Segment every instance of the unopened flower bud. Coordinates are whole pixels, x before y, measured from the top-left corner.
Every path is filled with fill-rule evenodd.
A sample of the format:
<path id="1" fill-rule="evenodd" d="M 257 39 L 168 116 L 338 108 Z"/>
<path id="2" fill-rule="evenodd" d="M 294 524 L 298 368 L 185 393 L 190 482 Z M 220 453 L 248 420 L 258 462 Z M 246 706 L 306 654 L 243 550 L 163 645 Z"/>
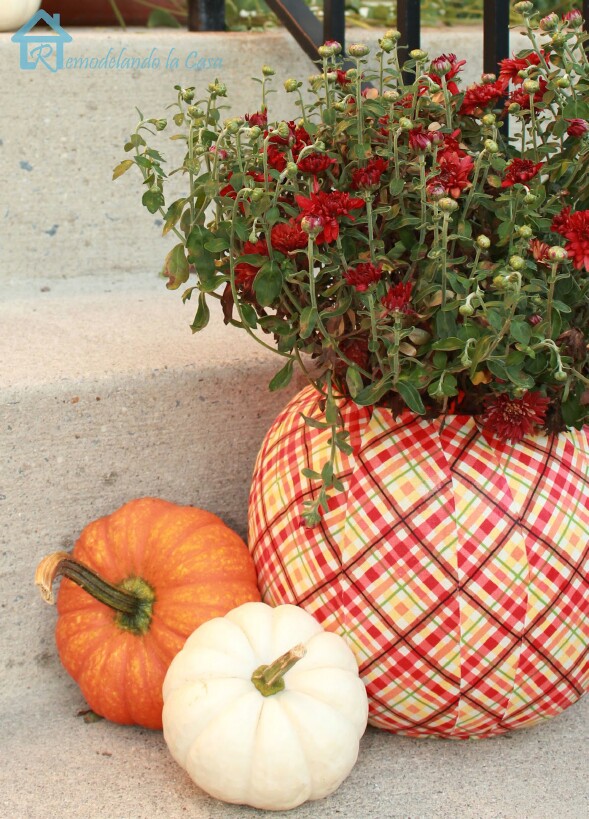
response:
<path id="1" fill-rule="evenodd" d="M 486 73 L 482 74 L 481 79 L 482 84 L 491 84 L 495 82 L 496 82 L 497 78 L 495 74 L 491 73 Z"/>
<path id="2" fill-rule="evenodd" d="M 320 234 L 323 228 L 323 220 L 319 217 L 310 215 L 304 217 L 301 221 L 301 229 L 313 238 Z"/>
<path id="3" fill-rule="evenodd" d="M 566 373 L 562 370 L 557 370 L 557 371 L 554 375 L 554 379 L 558 382 L 562 382 L 566 381 L 568 377 Z"/>
<path id="4" fill-rule="evenodd" d="M 514 102 L 508 105 L 508 113 L 512 114 L 516 114 L 520 112 L 521 111 L 521 107 L 519 103 Z"/>
<path id="5" fill-rule="evenodd" d="M 491 243 L 490 239 L 486 235 L 482 234 L 477 237 L 476 242 L 477 246 L 482 249 L 487 249 L 490 247 Z"/>
<path id="6" fill-rule="evenodd" d="M 524 239 L 530 239 L 533 235 L 533 231 L 531 227 L 527 225 L 521 225 L 516 228 L 516 231 L 519 236 Z"/>
<path id="7" fill-rule="evenodd" d="M 414 49 L 409 52 L 409 57 L 414 60 L 418 62 L 422 62 L 426 60 L 428 56 L 427 52 L 426 52 L 421 49 Z"/>
<path id="8" fill-rule="evenodd" d="M 268 77 L 272 76 L 276 73 L 274 69 L 271 67 L 267 65 L 263 65 L 262 68 L 262 73 L 264 77 Z"/>
<path id="9" fill-rule="evenodd" d="M 190 104 L 194 98 L 195 93 L 193 88 L 185 88 L 187 89 L 182 89 L 180 93 L 182 100 Z"/>
<path id="10" fill-rule="evenodd" d="M 470 303 L 466 303 L 459 306 L 459 313 L 464 316 L 468 317 L 474 315 L 474 309 Z"/>
<path id="11" fill-rule="evenodd" d="M 226 129 L 230 134 L 234 134 L 238 133 L 242 121 L 236 118 L 234 119 L 230 119 L 226 120 L 224 124 Z"/>
<path id="12" fill-rule="evenodd" d="M 558 14 L 552 12 L 546 16 L 539 21 L 539 28 L 544 31 L 553 31 L 557 26 L 559 22 Z"/>
<path id="13" fill-rule="evenodd" d="M 227 93 L 227 89 L 225 84 L 216 80 L 212 83 L 209 83 L 208 88 L 209 91 L 212 95 L 220 97 L 225 97 Z"/>
<path id="14" fill-rule="evenodd" d="M 347 103 L 346 103 L 342 101 L 337 101 L 333 106 L 336 111 L 340 112 L 344 112 L 348 107 Z"/>
<path id="15" fill-rule="evenodd" d="M 557 246 L 552 246 L 548 251 L 547 255 L 550 260 L 554 262 L 560 262 L 565 261 L 568 257 L 567 251 L 563 247 Z"/>
<path id="16" fill-rule="evenodd" d="M 520 387 L 515 387 L 513 390 L 513 394 L 514 398 L 522 398 L 525 393 L 527 392 L 527 388 L 519 386 Z"/>
<path id="17" fill-rule="evenodd" d="M 315 142 L 313 147 L 316 151 L 321 152 L 325 151 L 326 147 L 325 143 L 323 141 L 319 140 Z"/>
<path id="18" fill-rule="evenodd" d="M 538 81 L 533 79 L 527 78 L 529 79 L 524 80 L 523 85 L 523 90 L 530 94 L 534 94 L 540 90 L 540 85 Z"/>
<path id="19" fill-rule="evenodd" d="M 556 82 L 557 87 L 562 88 L 569 88 L 571 84 L 570 78 L 567 76 L 562 76 L 557 79 Z"/>
<path id="20" fill-rule="evenodd" d="M 378 41 L 379 45 L 383 52 L 388 53 L 392 52 L 395 47 L 395 41 L 389 38 L 384 37 Z"/>
<path id="21" fill-rule="evenodd" d="M 278 124 L 276 130 L 280 137 L 284 139 L 288 139 L 290 135 L 290 128 L 287 122 L 283 121 Z"/>
<path id="22" fill-rule="evenodd" d="M 249 130 L 248 134 L 250 138 L 255 140 L 259 138 L 262 132 L 259 126 L 252 126 Z"/>
<path id="23" fill-rule="evenodd" d="M 292 162 L 288 162 L 285 167 L 285 171 L 288 178 L 293 178 L 297 176 L 298 170 L 296 163 Z"/>
<path id="24" fill-rule="evenodd" d="M 296 91 L 300 86 L 300 82 L 293 78 L 289 78 L 284 81 L 284 87 L 287 93 Z"/>
<path id="25" fill-rule="evenodd" d="M 401 38 L 401 34 L 398 30 L 394 29 L 389 29 L 384 32 L 384 38 L 390 39 L 394 41 L 394 42 L 398 42 Z"/>
<path id="26" fill-rule="evenodd" d="M 577 9 L 573 9 L 563 15 L 563 21 L 567 23 L 570 27 L 574 28 L 578 28 L 582 26 L 583 22 L 583 18 L 581 12 Z"/>
<path id="27" fill-rule="evenodd" d="M 357 78 L 358 74 L 358 72 L 356 68 L 351 68 L 346 71 L 346 79 L 350 82 L 355 82 Z"/>
<path id="28" fill-rule="evenodd" d="M 524 197 L 524 203 L 530 205 L 535 205 L 538 199 L 537 195 L 530 192 L 531 193 L 527 193 Z"/>
<path id="29" fill-rule="evenodd" d="M 447 213 L 452 213 L 456 211 L 459 207 L 457 202 L 453 198 L 449 197 L 444 197 L 438 201 L 438 206 L 442 212 Z"/>
<path id="30" fill-rule="evenodd" d="M 360 58 L 366 56 L 370 53 L 370 49 L 366 44 L 362 43 L 354 43 L 350 44 L 347 50 L 349 55 L 356 58 Z"/>
<path id="31" fill-rule="evenodd" d="M 187 115 L 193 119 L 196 119 L 203 116 L 204 112 L 197 106 L 190 105 L 186 110 Z"/>
<path id="32" fill-rule="evenodd" d="M 567 135 L 575 137 L 581 137 L 585 135 L 589 130 L 589 124 L 586 120 L 578 118 L 568 119 L 567 122 L 569 123 L 567 129 Z"/>
<path id="33" fill-rule="evenodd" d="M 516 3 L 514 6 L 514 10 L 520 14 L 525 17 L 531 15 L 534 11 L 534 4 L 528 0 L 521 0 L 521 2 Z"/>
<path id="34" fill-rule="evenodd" d="M 166 128 L 167 124 L 167 120 L 165 119 L 156 119 L 154 123 L 157 131 L 162 131 Z"/>
<path id="35" fill-rule="evenodd" d="M 429 201 L 437 202 L 446 197 L 447 193 L 445 188 L 442 184 L 438 182 L 432 181 L 427 186 L 427 193 Z"/>
<path id="36" fill-rule="evenodd" d="M 512 269 L 517 271 L 522 270 L 525 266 L 525 260 L 521 256 L 517 255 L 512 255 L 509 259 L 509 264 Z"/>
<path id="37" fill-rule="evenodd" d="M 400 128 L 405 130 L 409 130 L 413 128 L 413 124 L 410 119 L 409 119 L 405 117 L 401 117 L 399 120 L 399 126 Z"/>
<path id="38" fill-rule="evenodd" d="M 430 67 L 430 71 L 438 76 L 444 76 L 450 71 L 452 66 L 450 61 L 446 55 L 441 55 L 431 61 Z"/>
<path id="39" fill-rule="evenodd" d="M 499 152 L 499 146 L 494 140 L 488 139 L 484 141 L 484 147 L 487 152 L 492 154 Z"/>
<path id="40" fill-rule="evenodd" d="M 395 89 L 387 89 L 383 94 L 384 99 L 385 99 L 389 101 L 394 101 L 398 99 L 400 95 L 399 92 Z"/>
<path id="41" fill-rule="evenodd" d="M 482 121 L 483 125 L 487 126 L 491 126 L 495 124 L 496 120 L 496 115 L 492 113 L 487 113 L 482 117 Z"/>
<path id="42" fill-rule="evenodd" d="M 254 188 L 251 194 L 251 201 L 255 203 L 260 201 L 264 195 L 264 190 L 260 188 Z"/>
<path id="43" fill-rule="evenodd" d="M 498 289 L 505 289 L 506 285 L 507 285 L 508 281 L 507 277 L 503 274 L 499 274 L 493 278 L 493 285 Z"/>

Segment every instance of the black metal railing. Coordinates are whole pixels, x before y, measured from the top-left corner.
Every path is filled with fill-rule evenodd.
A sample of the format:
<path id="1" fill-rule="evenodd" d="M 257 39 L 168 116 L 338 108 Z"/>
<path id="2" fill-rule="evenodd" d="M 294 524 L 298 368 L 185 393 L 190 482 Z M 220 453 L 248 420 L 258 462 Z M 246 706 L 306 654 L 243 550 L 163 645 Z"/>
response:
<path id="1" fill-rule="evenodd" d="M 318 59 L 317 48 L 327 40 L 333 39 L 345 45 L 345 0 L 324 0 L 324 12 L 322 21 L 315 16 L 303 0 L 266 0 L 266 3 L 303 49 L 314 60 Z M 484 39 L 483 62 L 485 72 L 495 73 L 499 61 L 509 56 L 509 22 L 510 0 L 483 0 L 483 35 Z M 189 29 L 195 31 L 223 30 L 225 26 L 225 0 L 188 0 L 189 13 L 188 24 Z M 397 28 L 401 34 L 401 43 L 411 50 L 420 46 L 421 27 L 420 22 L 420 0 L 397 0 Z M 583 19 L 589 20 L 589 0 L 582 0 Z"/>

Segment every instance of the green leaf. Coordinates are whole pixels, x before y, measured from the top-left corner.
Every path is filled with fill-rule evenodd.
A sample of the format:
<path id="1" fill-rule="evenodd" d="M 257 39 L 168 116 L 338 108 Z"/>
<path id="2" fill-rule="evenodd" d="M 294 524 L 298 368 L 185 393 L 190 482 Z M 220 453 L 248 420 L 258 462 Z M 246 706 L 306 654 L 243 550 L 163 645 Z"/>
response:
<path id="1" fill-rule="evenodd" d="M 528 345 L 530 341 L 532 333 L 532 327 L 525 321 L 512 321 L 510 328 L 510 335 L 518 342 L 525 345 Z"/>
<path id="2" fill-rule="evenodd" d="M 205 328 L 209 322 L 210 316 L 210 312 L 206 300 L 205 293 L 200 293 L 198 308 L 193 322 L 190 326 L 193 334 Z"/>
<path id="3" fill-rule="evenodd" d="M 288 359 L 286 363 L 275 375 L 270 382 L 269 387 L 269 391 L 275 391 L 286 387 L 290 383 L 293 372 L 293 359 Z"/>
<path id="4" fill-rule="evenodd" d="M 255 294 L 258 301 L 261 306 L 269 306 L 274 302 L 281 292 L 283 283 L 281 270 L 275 262 L 271 261 L 266 261 L 256 275 L 253 285 Z"/>
<path id="5" fill-rule="evenodd" d="M 355 366 L 348 366 L 346 373 L 346 381 L 350 394 L 353 399 L 357 396 L 364 387 L 363 380 L 358 370 Z"/>
<path id="6" fill-rule="evenodd" d="M 404 187 L 405 183 L 403 179 L 392 179 L 389 185 L 389 191 L 392 196 L 398 196 L 402 191 Z"/>
<path id="7" fill-rule="evenodd" d="M 374 383 L 368 385 L 357 393 L 353 400 L 357 405 L 364 406 L 371 406 L 377 403 L 380 398 L 391 388 L 392 376 L 388 374 L 387 376 Z"/>
<path id="8" fill-rule="evenodd" d="M 131 167 L 135 164 L 133 160 L 127 159 L 121 162 L 114 168 L 113 173 L 112 179 L 115 180 L 121 176 Z"/>
<path id="9" fill-rule="evenodd" d="M 187 200 L 183 198 L 177 200 L 170 205 L 164 219 L 164 226 L 162 232 L 165 236 L 177 223 L 181 217 L 184 206 Z"/>
<path id="10" fill-rule="evenodd" d="M 164 265 L 163 274 L 169 278 L 167 285 L 167 289 L 176 289 L 188 280 L 189 274 L 189 267 L 185 252 L 184 245 L 180 243 L 175 246 L 167 255 Z"/>
<path id="11" fill-rule="evenodd" d="M 318 312 L 314 307 L 308 306 L 303 309 L 300 315 L 299 322 L 299 334 L 302 339 L 310 337 L 314 330 L 318 320 Z"/>
<path id="12" fill-rule="evenodd" d="M 425 414 L 425 408 L 420 394 L 414 385 L 405 381 L 397 381 L 396 388 L 406 405 L 414 412 L 418 414 Z"/>
<path id="13" fill-rule="evenodd" d="M 312 480 L 321 480 L 321 474 L 309 468 L 303 468 L 301 471 L 302 475 Z"/>
<path id="14" fill-rule="evenodd" d="M 332 485 L 334 475 L 333 474 L 333 465 L 331 461 L 327 461 L 324 465 L 321 472 L 321 478 L 324 484 L 329 487 Z"/>
<path id="15" fill-rule="evenodd" d="M 256 328 L 258 318 L 254 308 L 250 305 L 241 301 L 239 305 L 242 319 L 245 324 L 251 328 Z"/>
<path id="16" fill-rule="evenodd" d="M 311 417 L 307 416 L 300 412 L 300 414 L 303 418 L 306 425 L 312 428 L 322 430 L 329 429 L 330 425 L 324 421 L 320 421 Z"/>
<path id="17" fill-rule="evenodd" d="M 213 253 L 217 253 L 225 250 L 229 248 L 229 243 L 227 239 L 220 237 L 216 237 L 207 241 L 206 241 L 204 245 L 205 249 Z"/>
<path id="18" fill-rule="evenodd" d="M 465 342 L 460 339 L 456 337 L 449 337 L 441 340 L 432 344 L 432 350 L 443 351 L 451 351 L 461 349 L 465 346 Z"/>
<path id="19" fill-rule="evenodd" d="M 149 188 L 142 196 L 142 203 L 148 210 L 152 214 L 158 212 L 159 208 L 165 206 L 165 200 L 162 192 L 158 189 L 153 189 Z"/>

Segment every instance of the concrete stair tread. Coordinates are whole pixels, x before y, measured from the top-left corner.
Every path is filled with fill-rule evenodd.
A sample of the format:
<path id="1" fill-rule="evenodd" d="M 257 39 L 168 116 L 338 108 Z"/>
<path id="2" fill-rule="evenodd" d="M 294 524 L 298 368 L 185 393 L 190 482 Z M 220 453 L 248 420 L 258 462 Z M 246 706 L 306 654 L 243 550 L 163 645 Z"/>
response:
<path id="1" fill-rule="evenodd" d="M 417 817 L 428 819 L 579 819 L 588 813 L 586 746 L 588 740 L 589 700 L 585 699 L 560 716 L 541 725 L 489 740 L 467 742 L 401 738 L 370 728 L 362 740 L 358 763 L 342 786 L 329 799 L 305 804 L 293 812 L 264 812 L 222 803 L 205 795 L 171 759 L 161 733 L 99 721 L 88 725 L 77 714 L 85 705 L 76 687 L 62 670 L 47 673 L 45 690 L 24 690 L 0 711 L 3 729 L 3 764 L 0 770 L 0 815 L 14 819 L 149 819 L 179 817 L 190 819 L 222 819 L 281 816 L 303 819 L 334 816 L 343 819 L 401 819 Z"/>

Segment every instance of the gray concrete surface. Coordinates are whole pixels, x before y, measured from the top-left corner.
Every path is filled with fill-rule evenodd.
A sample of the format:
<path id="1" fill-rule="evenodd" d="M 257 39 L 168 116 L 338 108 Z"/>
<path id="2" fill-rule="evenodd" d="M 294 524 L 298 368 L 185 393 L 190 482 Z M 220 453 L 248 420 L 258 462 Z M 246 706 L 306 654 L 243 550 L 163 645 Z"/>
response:
<path id="1" fill-rule="evenodd" d="M 208 507 L 244 535 L 250 474 L 259 442 L 289 393 L 267 394 L 266 385 L 279 363 L 216 316 L 204 333 L 193 337 L 188 327 L 195 308 L 155 278 L 166 250 L 157 224 L 140 205 L 137 180 L 109 181 L 123 141 L 135 122 L 134 105 L 159 116 L 175 82 L 195 85 L 213 77 L 186 71 L 22 73 L 10 35 L 0 35 L 0 167 L 4 181 L 0 230 L 0 819 L 145 819 L 187 817 L 214 819 L 269 815 L 213 801 L 197 790 L 170 759 L 160 734 L 102 723 L 86 724 L 77 714 L 85 704 L 58 662 L 53 640 L 55 612 L 42 602 L 31 582 L 38 559 L 50 549 L 70 547 L 85 524 L 133 497 L 149 494 Z M 364 739 L 357 767 L 335 796 L 288 813 L 294 818 L 378 819 L 584 819 L 588 814 L 589 700 L 585 700 L 549 723 L 499 739 L 468 743 L 403 739 L 370 729 Z M 305 77 L 313 67 L 285 33 L 193 36 L 182 32 L 75 31 L 71 55 L 104 54 L 110 47 L 144 55 L 154 48 L 223 56 L 223 78 L 238 95 L 241 111 L 258 107 L 248 78 L 265 62 L 278 67 L 277 83 L 290 74 Z M 427 32 L 424 44 L 434 52 L 453 51 L 473 58 L 467 81 L 480 72 L 481 38 L 466 30 Z M 276 117 L 289 116 L 290 100 L 276 94 L 271 103 Z M 364 31 L 349 39 L 369 38 Z"/>

